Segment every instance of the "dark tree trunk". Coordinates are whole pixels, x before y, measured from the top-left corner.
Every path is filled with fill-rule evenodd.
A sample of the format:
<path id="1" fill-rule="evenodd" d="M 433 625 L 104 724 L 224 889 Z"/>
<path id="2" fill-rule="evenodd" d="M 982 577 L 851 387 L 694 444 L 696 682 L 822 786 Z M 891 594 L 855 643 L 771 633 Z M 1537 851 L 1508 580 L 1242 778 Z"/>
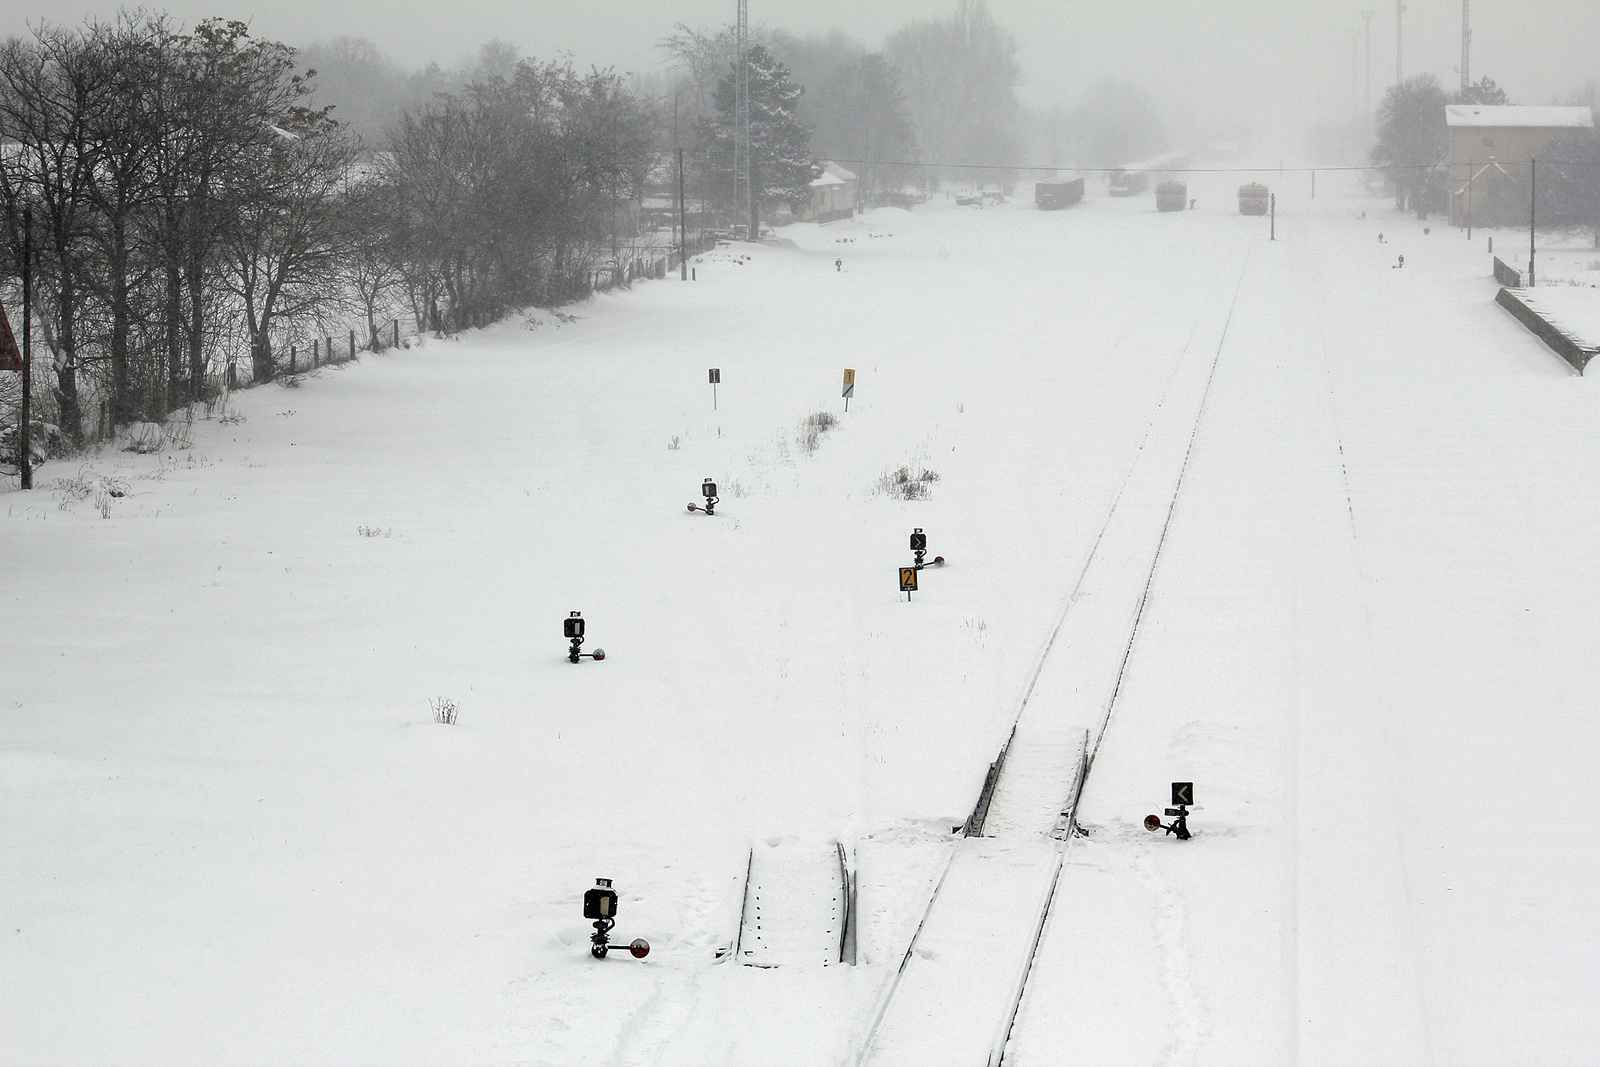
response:
<path id="1" fill-rule="evenodd" d="M 124 222 L 118 217 L 113 224 L 109 263 L 108 263 L 112 325 L 110 341 L 110 355 L 112 375 L 111 417 L 113 425 L 125 424 L 133 419 L 135 405 L 130 392 L 129 355 L 128 351 L 130 324 L 128 268 L 129 260 Z"/>

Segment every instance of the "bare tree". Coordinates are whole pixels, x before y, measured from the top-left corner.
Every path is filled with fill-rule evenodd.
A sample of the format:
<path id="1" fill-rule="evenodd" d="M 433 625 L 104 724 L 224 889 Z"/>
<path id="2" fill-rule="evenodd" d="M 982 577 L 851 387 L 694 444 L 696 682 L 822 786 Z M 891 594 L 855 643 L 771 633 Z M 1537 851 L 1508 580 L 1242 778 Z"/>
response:
<path id="1" fill-rule="evenodd" d="M 92 133 L 92 118 L 109 104 L 110 81 L 89 36 L 41 25 L 30 39 L 12 39 L 0 46 L 0 138 L 19 146 L 0 166 L 0 181 L 13 216 L 24 203 L 34 206 L 37 236 L 36 259 L 42 283 L 36 287 L 41 306 L 40 325 L 51 350 L 54 375 L 53 391 L 62 433 L 71 445 L 81 443 L 83 429 L 79 390 L 78 320 L 87 285 L 81 279 L 87 253 L 88 189 L 100 154 Z"/>
<path id="2" fill-rule="evenodd" d="M 313 297 L 306 281 L 327 267 L 339 216 L 337 200 L 351 156 L 329 115 L 302 106 L 307 87 L 286 45 L 252 39 L 244 24 L 211 19 L 182 34 L 163 16 L 135 12 L 73 31 L 44 26 L 0 46 L 0 139 L 14 146 L 0 155 L 8 254 L 15 259 L 21 209 L 33 207 L 39 279 L 34 317 L 53 355 L 54 396 L 63 438 L 75 445 L 82 439 L 86 407 L 99 397 L 109 425 L 157 415 L 205 394 L 208 368 L 215 358 L 232 359 L 228 345 L 241 324 L 255 351 L 258 371 L 271 364 L 270 338 L 274 317 L 301 311 Z"/>
<path id="3" fill-rule="evenodd" d="M 495 77 L 405 116 L 391 133 L 381 178 L 390 259 L 402 278 L 419 321 L 433 329 L 459 329 L 488 323 L 511 308 L 586 294 L 593 258 L 637 227 L 637 207 L 656 149 L 657 116 L 610 71 L 578 75 L 569 64 L 540 64 L 524 59 L 509 82 Z"/>
<path id="4" fill-rule="evenodd" d="M 1022 77 L 1015 38 L 993 18 L 983 0 L 960 0 L 948 19 L 917 20 L 893 34 L 886 40 L 885 53 L 895 68 L 923 151 L 935 162 L 1002 167 L 1013 163 L 1020 144 L 1020 108 L 1014 92 Z"/>
<path id="5" fill-rule="evenodd" d="M 325 110 L 292 109 L 273 126 L 274 139 L 257 145 L 244 159 L 250 179 L 248 196 L 240 198 L 228 231 L 224 253 L 226 285 L 240 301 L 250 342 L 253 379 L 261 381 L 277 373 L 271 340 L 277 319 L 306 314 L 326 299 L 323 291 L 334 286 L 339 262 L 348 244 L 340 203 L 355 154 L 354 146 Z"/>

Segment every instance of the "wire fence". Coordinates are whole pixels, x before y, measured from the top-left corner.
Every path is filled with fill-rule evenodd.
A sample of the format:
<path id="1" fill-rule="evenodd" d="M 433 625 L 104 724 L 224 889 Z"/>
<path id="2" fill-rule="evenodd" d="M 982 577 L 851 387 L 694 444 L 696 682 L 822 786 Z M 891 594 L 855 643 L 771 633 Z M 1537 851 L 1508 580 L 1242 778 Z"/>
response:
<path id="1" fill-rule="evenodd" d="M 265 377 L 255 377 L 251 358 L 238 356 L 226 360 L 211 378 L 214 390 L 228 392 L 288 376 L 295 377 L 329 366 L 343 365 L 359 358 L 364 353 L 379 353 L 403 346 L 405 337 L 415 337 L 427 332 L 419 323 L 415 329 L 401 330 L 406 318 L 397 315 L 376 326 L 350 327 L 314 335 L 309 344 L 297 340 L 289 344 L 286 359 L 280 349 L 275 355 L 273 372 Z M 687 259 L 716 247 L 724 236 L 715 230 L 706 230 L 664 252 L 651 248 L 621 257 L 616 263 L 587 271 L 588 292 L 606 292 L 629 287 L 637 280 L 664 279 Z"/>

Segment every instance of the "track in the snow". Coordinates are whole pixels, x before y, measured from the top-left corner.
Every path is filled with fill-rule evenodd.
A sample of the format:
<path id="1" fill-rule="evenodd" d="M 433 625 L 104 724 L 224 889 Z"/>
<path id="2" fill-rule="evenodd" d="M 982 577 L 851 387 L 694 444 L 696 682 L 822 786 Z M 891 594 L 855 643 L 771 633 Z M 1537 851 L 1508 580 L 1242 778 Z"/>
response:
<path id="1" fill-rule="evenodd" d="M 1156 426 L 1183 372 L 1210 308 L 1202 306 L 1138 447 L 1019 702 L 1011 730 L 987 774 L 962 836 L 969 839 L 997 835 L 1020 841 L 1049 839 L 1050 847 L 1027 854 L 1009 879 L 1012 884 L 1044 886 L 1027 922 L 1007 922 L 1005 936 L 1026 938 L 1011 954 L 1021 958 L 1000 1002 L 990 1004 L 997 1022 L 987 1049 L 971 1049 L 966 1061 L 1001 1065 L 1057 890 L 1082 788 L 1113 717 L 1188 472 L 1250 258 L 1247 246 L 1219 325 L 1192 416 L 1173 426 Z M 1078 725 L 1062 728 L 1045 716 L 1028 714 L 1061 635 L 1068 629 L 1089 578 L 1130 510 L 1139 518 L 1159 517 L 1159 532 L 1148 558 L 1125 639 L 1102 660 L 1116 662 L 1100 712 L 1088 730 Z M 896 1026 L 909 1031 L 948 1016 L 951 1009 L 979 1007 L 960 991 L 966 976 L 940 976 L 931 965 L 912 999 L 926 1000 L 920 1011 L 902 1006 L 907 973 L 928 928 L 938 928 L 941 897 L 951 903 L 966 882 L 984 883 L 964 867 L 995 861 L 993 855 L 967 846 L 953 850 L 896 972 L 887 983 L 858 1052 L 857 1063 L 895 1063 Z M 1175 478 L 1153 512 L 1147 499 L 1151 487 L 1134 483 L 1155 436 L 1170 446 L 1182 441 L 1182 455 Z M 977 949 L 1004 955 L 1007 945 L 988 944 Z M 1171 468 L 1153 460 L 1158 478 Z M 975 906 L 993 911 L 992 902 L 974 901 Z M 949 984 L 948 977 L 958 977 L 960 985 L 942 990 Z"/>
<path id="2" fill-rule="evenodd" d="M 745 891 L 733 956 L 742 965 L 762 967 L 795 966 L 804 967 L 854 962 L 854 920 L 853 881 L 844 847 L 839 841 L 819 843 L 787 839 L 768 839 L 752 844 L 747 870 Z"/>

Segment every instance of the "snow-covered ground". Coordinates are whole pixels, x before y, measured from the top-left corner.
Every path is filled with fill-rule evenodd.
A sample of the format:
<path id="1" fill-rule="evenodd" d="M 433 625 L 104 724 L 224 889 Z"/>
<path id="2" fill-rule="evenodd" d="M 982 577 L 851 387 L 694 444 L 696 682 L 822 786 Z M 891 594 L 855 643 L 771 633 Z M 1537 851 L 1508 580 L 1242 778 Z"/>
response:
<path id="1" fill-rule="evenodd" d="M 1149 196 L 1038 213 L 1028 203 L 890 211 L 701 256 L 695 282 L 656 281 L 480 332 L 237 395 L 182 448 L 47 465 L 33 493 L 0 495 L 5 654 L 1 662 L 0 1063 L 738 1064 L 942 1063 L 1001 1024 L 983 1013 L 867 1034 L 953 852 L 996 857 L 945 884 L 963 910 L 933 914 L 895 996 L 941 987 L 940 946 L 972 960 L 974 989 L 1016 978 L 1008 947 L 962 946 L 961 930 L 1025 928 L 1037 891 L 1003 873 L 1050 843 L 1009 822 L 992 844 L 955 838 L 1035 676 L 1024 720 L 1045 733 L 1105 728 L 1020 1012 L 1007 1063 L 1585 1063 L 1599 1044 L 1600 859 L 1580 827 L 1600 800 L 1599 686 L 1600 383 L 1578 377 L 1497 306 L 1483 247 L 1367 200 L 1278 182 L 1277 238 L 1233 209 L 1234 175 L 1192 176 L 1197 211 L 1158 215 Z M 839 840 L 857 868 L 859 963 L 746 967 L 731 961 L 752 849 L 823 856 Z M 650 957 L 591 960 L 580 898 L 602 876 L 621 893 L 617 938 L 649 938 Z M 1195 839 L 1182 843 L 1139 827 L 1176 779 L 1196 782 Z M 915 526 L 947 560 L 908 601 L 896 582 Z M 606 660 L 568 664 L 559 622 L 575 609 Z M 886 492 L 899 468 L 937 473 L 922 501 Z M 715 517 L 685 511 L 707 475 L 723 489 Z M 440 697 L 458 706 L 455 726 L 431 721 Z M 845 367 L 858 372 L 848 413 L 838 392 Z"/>

